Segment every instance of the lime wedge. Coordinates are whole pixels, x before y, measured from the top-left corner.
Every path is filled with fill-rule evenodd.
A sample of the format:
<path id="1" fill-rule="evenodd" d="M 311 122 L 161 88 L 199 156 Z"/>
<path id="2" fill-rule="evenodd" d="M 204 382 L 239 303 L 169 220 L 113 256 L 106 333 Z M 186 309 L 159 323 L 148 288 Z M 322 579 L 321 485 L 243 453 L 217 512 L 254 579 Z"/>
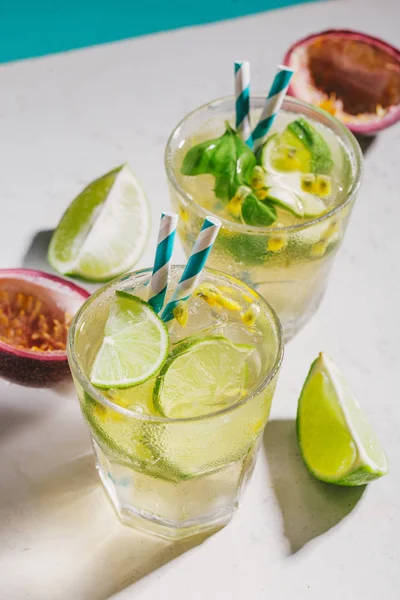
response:
<path id="1" fill-rule="evenodd" d="M 77 275 L 93 281 L 101 281 L 110 279 L 130 269 L 140 257 L 147 242 L 150 225 L 150 220 L 148 202 L 143 189 L 126 163 L 89 184 L 80 195 L 75 198 L 63 216 L 51 239 L 48 254 L 49 263 L 62 274 Z"/>
<path id="2" fill-rule="evenodd" d="M 274 186 L 267 189 L 267 197 L 266 199 L 275 204 L 288 211 L 301 219 L 304 215 L 304 210 L 303 205 L 298 196 L 294 192 L 287 188 L 276 186 Z"/>
<path id="3" fill-rule="evenodd" d="M 146 302 L 126 292 L 117 291 L 115 300 L 111 305 L 110 312 L 104 330 L 104 337 L 93 364 L 90 377 L 92 384 L 100 388 L 122 388 L 131 387 L 142 383 L 157 373 L 166 359 L 169 343 L 169 335 L 164 323 Z"/>
<path id="4" fill-rule="evenodd" d="M 252 345 L 234 344 L 222 336 L 214 336 L 178 345 L 172 355 L 165 364 L 155 387 L 153 399 L 155 409 L 164 416 L 171 418 L 195 417 L 210 414 L 229 406 L 242 397 L 247 382 L 248 370 L 246 359 L 254 349 Z"/>
<path id="5" fill-rule="evenodd" d="M 282 138 L 289 135 L 293 136 L 309 151 L 311 158 L 310 168 L 308 172 L 323 174 L 329 174 L 332 168 L 333 164 L 330 148 L 325 140 L 319 132 L 305 119 L 301 117 L 289 124 L 283 133 Z M 283 143 L 281 138 L 281 144 Z"/>
<path id="6" fill-rule="evenodd" d="M 387 459 L 379 440 L 371 428 L 341 374 L 331 359 L 322 352 L 312 365 L 302 390 L 299 400 L 297 418 L 297 433 L 300 450 L 307 468 L 318 479 L 340 485 L 352 486 L 364 484 L 386 474 L 388 470 Z"/>

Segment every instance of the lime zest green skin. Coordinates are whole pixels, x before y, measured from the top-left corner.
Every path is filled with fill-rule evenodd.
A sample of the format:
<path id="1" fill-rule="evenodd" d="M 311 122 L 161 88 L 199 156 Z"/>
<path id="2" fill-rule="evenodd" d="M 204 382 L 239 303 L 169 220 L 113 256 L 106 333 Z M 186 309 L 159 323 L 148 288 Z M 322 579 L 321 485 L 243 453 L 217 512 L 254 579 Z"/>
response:
<path id="1" fill-rule="evenodd" d="M 93 384 L 97 389 L 108 389 L 112 388 L 119 389 L 128 389 L 144 383 L 156 375 L 167 360 L 169 349 L 169 343 L 167 343 L 163 359 L 155 371 L 143 379 L 132 384 L 127 383 L 127 384 L 120 385 L 113 383 L 113 385 Z M 167 326 L 160 318 L 149 303 L 134 295 L 122 290 L 116 290 L 115 294 L 118 297 L 133 300 L 138 304 L 144 306 L 152 312 L 159 322 L 159 326 L 163 329 L 167 340 L 169 340 L 169 334 Z"/>
<path id="2" fill-rule="evenodd" d="M 313 375 L 319 371 L 319 363 L 321 359 L 321 355 L 312 363 L 302 388 L 298 402 L 297 416 L 296 421 L 296 431 L 299 451 L 305 465 L 310 473 L 318 480 L 337 485 L 351 487 L 364 485 L 387 474 L 387 470 L 382 470 L 378 468 L 373 468 L 369 465 L 361 462 L 357 448 L 355 458 L 345 473 L 340 474 L 337 476 L 330 476 L 314 468 L 308 461 L 303 449 L 302 434 L 302 401 L 307 387 Z"/>
<path id="3" fill-rule="evenodd" d="M 223 343 L 230 342 L 224 336 L 216 335 L 205 338 L 200 338 L 185 340 L 178 344 L 173 350 L 164 364 L 160 372 L 153 391 L 153 405 L 156 412 L 162 416 L 168 417 L 163 408 L 161 398 L 162 387 L 165 376 L 176 358 L 188 352 L 193 348 L 200 344 L 211 341 L 214 341 Z M 243 349 L 243 352 L 249 352 L 253 350 L 253 346 L 245 344 L 234 344 L 235 349 L 239 350 Z M 246 371 L 246 379 L 248 375 L 248 371 Z"/>

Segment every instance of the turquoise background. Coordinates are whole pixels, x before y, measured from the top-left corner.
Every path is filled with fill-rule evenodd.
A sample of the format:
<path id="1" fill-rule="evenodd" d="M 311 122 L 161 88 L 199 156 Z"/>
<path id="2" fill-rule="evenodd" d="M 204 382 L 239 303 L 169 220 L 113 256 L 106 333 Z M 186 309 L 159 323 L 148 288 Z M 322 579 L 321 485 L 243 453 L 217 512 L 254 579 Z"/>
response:
<path id="1" fill-rule="evenodd" d="M 0 62 L 4 62 L 69 50 L 180 27 L 207 23 L 301 3 L 306 0 L 104 0 L 0 0 Z"/>

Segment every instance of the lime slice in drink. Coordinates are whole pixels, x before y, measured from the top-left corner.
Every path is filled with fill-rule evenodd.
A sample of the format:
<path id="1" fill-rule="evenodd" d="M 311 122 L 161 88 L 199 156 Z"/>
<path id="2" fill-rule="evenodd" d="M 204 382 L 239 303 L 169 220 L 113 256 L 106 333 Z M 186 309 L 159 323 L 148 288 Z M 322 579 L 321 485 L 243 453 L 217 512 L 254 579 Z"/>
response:
<path id="1" fill-rule="evenodd" d="M 368 423 L 360 408 L 335 364 L 322 352 L 312 365 L 300 395 L 297 418 L 297 433 L 300 450 L 307 468 L 317 479 L 340 485 L 352 486 L 361 485 L 386 474 L 388 470 L 387 459 L 381 444 Z"/>
<path id="2" fill-rule="evenodd" d="M 265 143 L 261 149 L 260 154 L 260 161 L 261 165 L 268 173 L 300 171 L 306 173 L 310 172 L 311 154 L 300 139 L 287 129 L 280 134 L 273 134 Z"/>
<path id="3" fill-rule="evenodd" d="M 267 197 L 266 199 L 291 213 L 300 218 L 304 217 L 304 209 L 303 204 L 300 199 L 298 195 L 287 188 L 276 186 L 274 186 L 267 189 Z"/>
<path id="4" fill-rule="evenodd" d="M 165 364 L 155 387 L 153 400 L 155 409 L 164 416 L 171 418 L 195 417 L 210 414 L 231 405 L 234 401 L 240 399 L 244 392 L 247 381 L 248 371 L 246 359 L 254 349 L 252 345 L 234 344 L 222 336 L 214 336 L 178 345 L 172 355 Z"/>
<path id="5" fill-rule="evenodd" d="M 321 134 L 305 119 L 301 117 L 288 125 L 281 137 L 290 136 L 290 140 L 294 136 L 309 152 L 311 157 L 310 168 L 308 172 L 323 174 L 329 174 L 332 168 L 333 164 L 330 148 Z"/>
<path id="6" fill-rule="evenodd" d="M 318 196 L 307 192 L 299 191 L 298 195 L 300 199 L 303 206 L 303 216 L 306 218 L 312 218 L 317 217 L 321 215 L 327 211 L 327 208 L 323 200 Z"/>
<path id="7" fill-rule="evenodd" d="M 142 383 L 157 373 L 166 359 L 169 343 L 169 336 L 165 325 L 147 303 L 128 293 L 121 291 L 117 291 L 115 300 L 111 305 L 110 312 L 104 330 L 104 337 L 93 364 L 90 377 L 92 384 L 100 388 L 122 388 L 131 387 Z"/>
<path id="8" fill-rule="evenodd" d="M 303 191 L 301 187 L 301 180 L 298 173 L 282 174 L 270 173 L 266 173 L 264 181 L 266 188 L 259 189 L 257 193 L 266 189 L 265 198 L 271 202 L 290 212 L 299 218 L 313 218 L 322 215 L 327 209 L 327 207 L 322 199 L 317 195 Z"/>
<path id="9" fill-rule="evenodd" d="M 329 174 L 332 168 L 333 164 L 330 148 L 320 133 L 307 121 L 303 118 L 299 118 L 288 125 L 282 133 L 272 135 L 261 148 L 260 155 L 261 166 L 269 173 L 280 172 L 288 172 L 299 171 L 303 173 L 310 173 Z"/>
<path id="10" fill-rule="evenodd" d="M 89 280 L 98 281 L 108 280 L 130 269 L 140 257 L 146 245 L 150 226 L 150 220 L 148 202 L 143 189 L 126 163 L 94 181 L 73 201 L 63 216 L 51 239 L 47 258 L 54 269 L 64 274 L 81 276 Z"/>

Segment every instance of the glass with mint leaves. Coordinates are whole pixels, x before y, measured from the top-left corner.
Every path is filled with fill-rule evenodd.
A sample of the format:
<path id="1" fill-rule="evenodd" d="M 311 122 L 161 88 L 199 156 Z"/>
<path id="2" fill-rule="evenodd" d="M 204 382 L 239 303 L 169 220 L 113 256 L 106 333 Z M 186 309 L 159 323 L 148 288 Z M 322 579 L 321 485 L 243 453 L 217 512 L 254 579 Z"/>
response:
<path id="1" fill-rule="evenodd" d="M 214 213 L 221 221 L 222 226 L 208 261 L 210 266 L 239 278 L 262 294 L 276 311 L 282 323 L 286 341 L 292 338 L 314 314 L 323 296 L 334 257 L 343 237 L 359 186 L 362 168 L 362 154 L 356 139 L 346 127 L 326 112 L 291 98 L 286 98 L 263 144 L 254 152 L 235 130 L 235 97 L 225 97 L 203 106 L 186 116 L 171 134 L 166 150 L 166 168 L 173 208 L 180 213 L 178 232 L 185 251 L 189 255 L 206 214 Z M 254 129 L 265 103 L 265 96 L 251 96 L 250 120 Z"/>

